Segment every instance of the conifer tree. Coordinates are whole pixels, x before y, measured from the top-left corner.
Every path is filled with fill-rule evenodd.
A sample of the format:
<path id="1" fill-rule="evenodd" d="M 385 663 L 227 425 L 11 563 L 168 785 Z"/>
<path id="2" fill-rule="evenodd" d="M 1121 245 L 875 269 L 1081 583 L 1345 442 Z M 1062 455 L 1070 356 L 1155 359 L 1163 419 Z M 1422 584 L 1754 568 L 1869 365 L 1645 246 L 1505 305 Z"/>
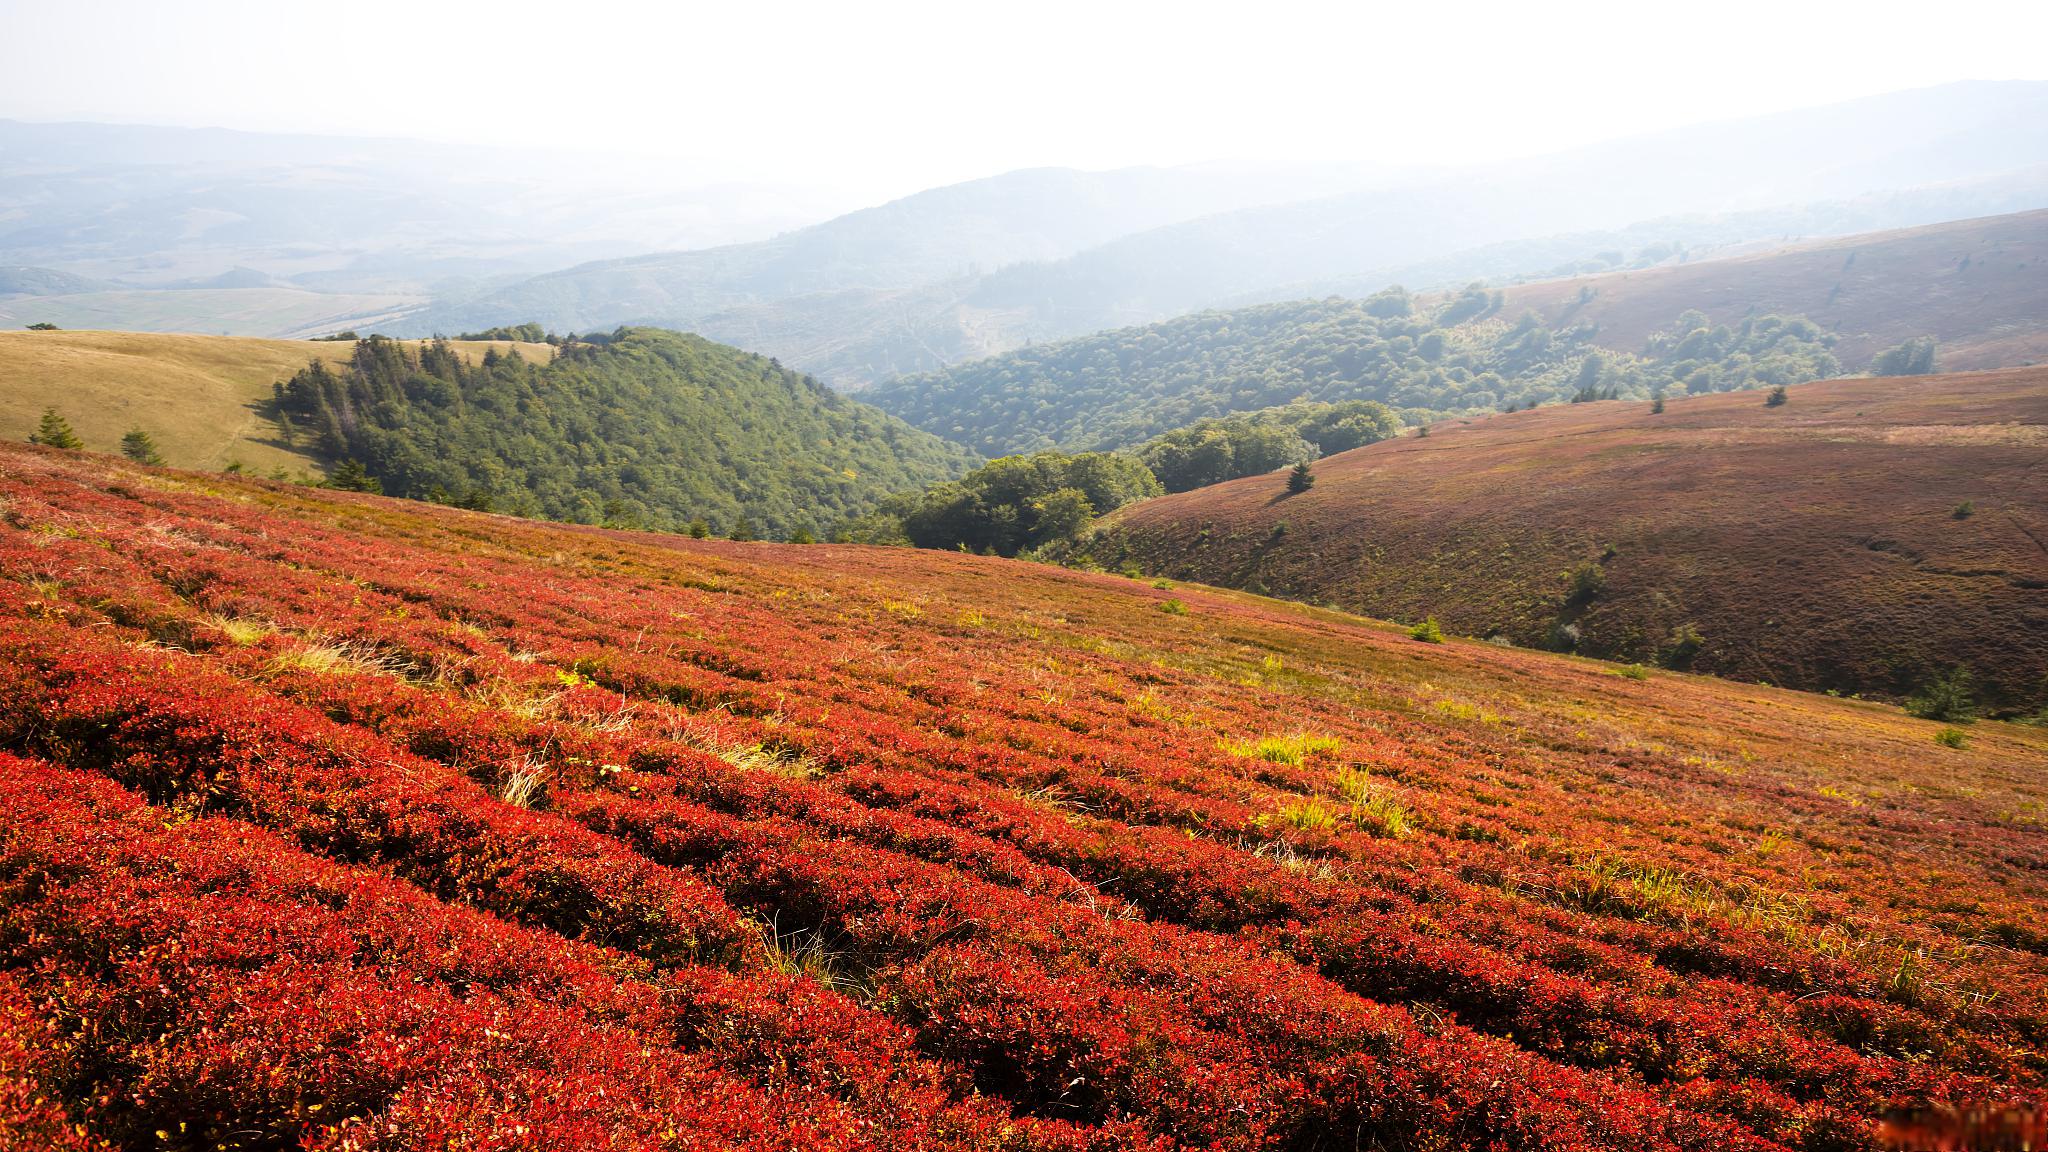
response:
<path id="1" fill-rule="evenodd" d="M 128 459 L 148 465 L 160 466 L 165 462 L 151 436 L 138 426 L 125 434 L 121 443 L 121 450 Z"/>
<path id="2" fill-rule="evenodd" d="M 38 431 L 30 436 L 30 442 L 67 450 L 80 450 L 83 446 L 82 441 L 77 437 L 66 419 L 52 406 L 46 409 L 40 421 Z"/>
<path id="3" fill-rule="evenodd" d="M 342 490 L 381 493 L 382 485 L 377 478 L 370 476 L 362 463 L 352 458 L 348 458 L 341 461 L 330 474 L 326 483 L 326 487 Z"/>
<path id="4" fill-rule="evenodd" d="M 1287 491 L 1291 494 L 1298 494 L 1308 491 L 1315 484 L 1315 478 L 1308 462 L 1304 461 L 1296 464 L 1290 473 L 1287 482 Z"/>

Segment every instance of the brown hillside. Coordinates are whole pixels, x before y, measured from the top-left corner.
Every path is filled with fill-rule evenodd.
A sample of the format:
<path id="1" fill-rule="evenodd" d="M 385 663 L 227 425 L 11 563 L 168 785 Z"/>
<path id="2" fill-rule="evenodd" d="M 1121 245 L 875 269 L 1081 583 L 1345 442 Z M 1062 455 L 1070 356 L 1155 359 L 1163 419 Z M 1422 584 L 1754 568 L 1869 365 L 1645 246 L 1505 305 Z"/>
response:
<path id="1" fill-rule="evenodd" d="M 1434 614 L 1452 632 L 1551 646 L 1575 627 L 1580 652 L 1633 660 L 1671 660 L 1673 631 L 1690 624 L 1705 638 L 1692 668 L 1744 679 L 1899 697 L 1957 663 L 1973 670 L 1983 698 L 2002 709 L 2031 711 L 2048 705 L 2048 367 L 1934 377 L 1836 380 L 1799 386 L 1775 409 L 1757 391 L 1674 399 L 1660 416 L 1638 401 L 1562 406 L 1451 424 L 1318 462 L 1314 489 L 1290 498 L 1278 472 L 1141 503 L 1111 517 L 1093 547 L 1098 558 L 1183 578 L 1320 602 L 1405 621 Z M 1605 586 L 1574 603 L 1568 571 L 1597 564 Z"/>
<path id="2" fill-rule="evenodd" d="M 2048 210 L 1861 235 L 1736 258 L 1528 284 L 1506 290 L 1506 314 L 1533 311 L 1548 321 L 1598 324 L 1598 342 L 1620 351 L 1640 352 L 1649 336 L 1688 309 L 1698 309 L 1717 322 L 1732 323 L 1751 313 L 1803 314 L 1839 336 L 1838 354 L 1847 370 L 1862 371 L 1875 353 L 1912 337 L 1932 334 L 1939 341 L 1938 366 L 1948 372 L 2048 362 Z"/>
<path id="3" fill-rule="evenodd" d="M 267 412 L 273 383 L 291 376 L 315 359 L 345 360 L 354 348 L 350 343 L 108 331 L 0 332 L 0 440 L 21 441 L 34 431 L 45 407 L 56 406 L 91 451 L 115 452 L 124 433 L 139 426 L 152 436 L 169 466 L 217 470 L 236 459 L 255 471 L 318 469 L 313 457 L 287 443 Z M 520 344 L 515 346 L 529 358 L 549 359 L 554 349 L 544 344 Z M 477 357 L 487 348 L 511 349 L 512 343 L 463 342 L 457 346 Z"/>

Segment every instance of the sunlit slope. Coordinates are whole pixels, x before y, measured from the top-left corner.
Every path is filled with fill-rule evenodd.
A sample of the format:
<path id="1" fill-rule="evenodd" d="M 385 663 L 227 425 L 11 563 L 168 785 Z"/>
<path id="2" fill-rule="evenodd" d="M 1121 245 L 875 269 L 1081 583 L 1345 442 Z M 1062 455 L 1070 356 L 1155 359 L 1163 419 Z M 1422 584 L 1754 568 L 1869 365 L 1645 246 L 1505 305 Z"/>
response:
<path id="1" fill-rule="evenodd" d="M 130 428 L 147 430 L 171 466 L 216 469 L 237 460 L 259 472 L 319 468 L 303 440 L 288 444 L 268 412 L 273 383 L 287 379 L 315 359 L 344 360 L 352 353 L 353 343 L 104 331 L 0 332 L 0 438 L 20 442 L 34 431 L 45 407 L 57 406 L 90 450 L 113 452 Z M 518 345 L 523 355 L 544 360 L 553 353 L 548 345 Z M 488 344 L 461 345 L 467 353 L 479 356 Z"/>
<path id="2" fill-rule="evenodd" d="M 2028 712 L 2048 704 L 2048 368 L 1898 379 L 1845 379 L 1792 387 L 1787 405 L 1767 407 L 1763 391 L 1672 398 L 1661 415 L 1646 402 L 1579 403 L 1444 425 L 1317 462 L 1313 490 L 1289 497 L 1281 474 L 1249 478 L 1120 509 L 1093 549 L 1102 562 L 1346 607 L 1411 622 L 1433 615 L 1454 632 L 1650 662 L 1673 661 L 1725 675 L 1804 687 L 1903 696 L 1959 664 L 1972 671 L 1987 702 Z"/>
<path id="3" fill-rule="evenodd" d="M 144 471 L 80 454 L 0 449 L 0 1001 L 1 1103 L 75 1148 L 239 1145 L 1091 1150 L 1368 1148 L 1824 1151 L 1881 1147 L 1901 1111 L 2039 1102 L 2048 1019 L 2048 734 L 1985 721 L 1954 737 L 1889 707 L 1466 642 L 1422 644 L 1368 620 L 1246 596 L 941 552 L 706 542 L 550 525 L 229 477 Z"/>
<path id="4" fill-rule="evenodd" d="M 1866 234 L 1734 258 L 1530 284 L 1506 290 L 1506 314 L 1533 311 L 1552 324 L 1593 324 L 1598 341 L 1617 350 L 1638 352 L 1652 333 L 1667 328 L 1680 312 L 1696 308 L 1716 323 L 1737 324 L 1747 315 L 1803 314 L 1838 336 L 1836 351 L 1849 371 L 1863 371 L 1876 353 L 1915 336 L 1937 337 L 1937 367 L 1954 371 L 2048 363 L 2048 210 Z"/>

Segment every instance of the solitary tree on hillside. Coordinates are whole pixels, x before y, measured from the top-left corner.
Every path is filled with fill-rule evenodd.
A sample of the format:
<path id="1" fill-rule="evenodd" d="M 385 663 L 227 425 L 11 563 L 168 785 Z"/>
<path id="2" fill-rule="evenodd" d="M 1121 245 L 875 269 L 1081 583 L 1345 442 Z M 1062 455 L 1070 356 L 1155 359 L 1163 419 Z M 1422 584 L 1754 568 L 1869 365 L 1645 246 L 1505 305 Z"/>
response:
<path id="1" fill-rule="evenodd" d="M 1287 490 L 1289 494 L 1299 494 L 1307 491 L 1313 487 L 1316 479 L 1308 462 L 1304 461 L 1296 464 L 1290 472 L 1287 481 Z"/>
<path id="2" fill-rule="evenodd" d="M 1788 399 L 1788 392 L 1786 386 L 1780 385 L 1773 388 L 1766 400 L 1766 406 L 1774 407 L 1786 404 Z"/>
<path id="3" fill-rule="evenodd" d="M 83 447 L 82 441 L 77 437 L 68 422 L 52 407 L 47 407 L 40 421 L 38 431 L 30 436 L 30 442 L 67 450 L 77 450 Z"/>
<path id="4" fill-rule="evenodd" d="M 55 331 L 59 330 L 58 326 L 52 323 L 46 322 L 37 322 L 27 326 L 27 330 L 34 331 Z"/>
<path id="5" fill-rule="evenodd" d="M 121 448 L 124 455 L 131 460 L 148 465 L 162 465 L 164 462 L 157 447 L 147 432 L 138 427 L 125 434 L 121 443 Z"/>
<path id="6" fill-rule="evenodd" d="M 1872 360 L 1871 373 L 1876 376 L 1903 376 L 1932 374 L 1935 369 L 1936 340 L 1930 335 L 1907 340 L 1880 353 Z"/>

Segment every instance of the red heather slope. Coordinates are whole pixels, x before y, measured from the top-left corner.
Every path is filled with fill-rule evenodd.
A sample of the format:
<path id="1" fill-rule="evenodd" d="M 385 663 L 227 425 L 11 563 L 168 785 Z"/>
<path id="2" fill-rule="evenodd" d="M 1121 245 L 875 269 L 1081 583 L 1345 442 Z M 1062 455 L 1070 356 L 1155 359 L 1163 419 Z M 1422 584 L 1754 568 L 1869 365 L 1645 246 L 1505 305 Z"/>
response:
<path id="1" fill-rule="evenodd" d="M 1357 618 L 1219 591 L 1171 590 L 1017 562 L 908 550 L 727 544 L 578 529 L 12 447 L 0 454 L 0 1147 L 209 1149 L 1150 1149 L 1853 1150 L 1880 1146 L 1887 1112 L 1923 1104 L 2039 1106 L 2048 1082 L 2048 731 L 1981 722 L 1957 748 L 1891 708 L 1658 672 L 1638 682 L 1588 662 L 1461 641 L 1425 646 Z"/>
<path id="2" fill-rule="evenodd" d="M 1752 314 L 1804 315 L 1840 337 L 1835 352 L 1849 371 L 1865 370 L 1876 353 L 1913 337 L 1937 337 L 1937 366 L 1946 372 L 2048 363 L 2048 209 L 1860 235 L 1741 257 L 1537 283 L 1506 289 L 1506 315 L 1534 311 L 1549 323 L 1595 324 L 1598 342 L 1619 351 L 1640 352 L 1651 333 L 1666 329 L 1687 309 L 1699 309 L 1716 323 L 1735 324 Z"/>
<path id="3" fill-rule="evenodd" d="M 1093 554 L 1114 565 L 1133 560 L 1150 572 L 1334 605 L 1398 621 L 1435 615 L 1448 630 L 1530 646 L 1563 647 L 1575 627 L 1579 652 L 1649 662 L 1679 658 L 1673 631 L 1690 624 L 1705 640 L 1692 669 L 1804 688 L 1902 696 L 1959 663 L 1973 671 L 1985 703 L 2027 713 L 2048 705 L 2048 368 L 1934 377 L 1836 380 L 1792 387 L 1789 404 L 1769 408 L 1761 391 L 1671 399 L 1661 416 L 1639 401 L 1570 405 L 1435 426 L 1430 436 L 1391 440 L 1318 462 L 1312 491 L 1287 498 L 1281 474 L 1249 478 L 1121 509 L 1102 529 Z M 1575 598 L 1570 570 L 1596 564 L 1605 584 Z"/>

